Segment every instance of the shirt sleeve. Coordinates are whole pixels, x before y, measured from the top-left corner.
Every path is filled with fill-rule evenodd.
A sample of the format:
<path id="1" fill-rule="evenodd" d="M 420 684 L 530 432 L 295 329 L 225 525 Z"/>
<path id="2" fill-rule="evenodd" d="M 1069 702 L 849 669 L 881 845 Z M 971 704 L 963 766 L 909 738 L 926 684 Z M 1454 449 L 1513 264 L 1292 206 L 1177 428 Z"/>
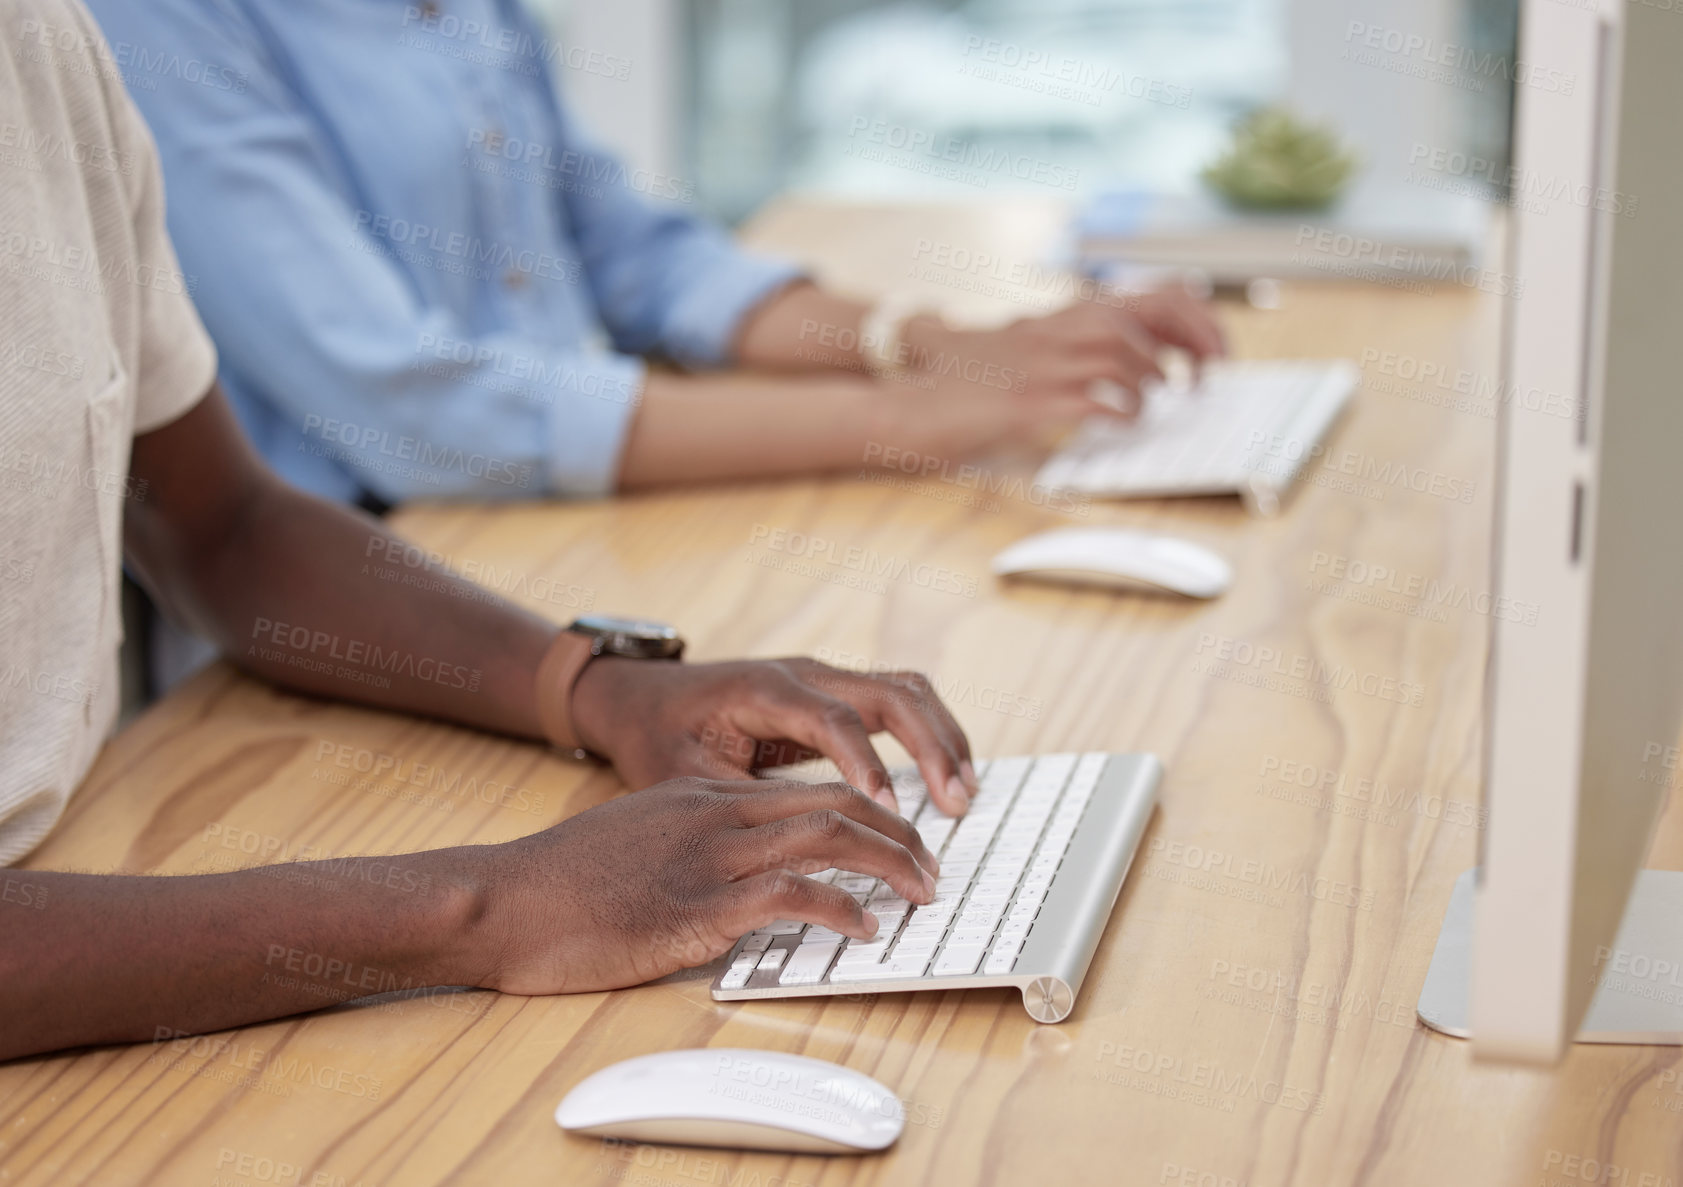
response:
<path id="1" fill-rule="evenodd" d="M 137 291 L 141 331 L 139 338 L 139 373 L 133 378 L 136 394 L 134 433 L 139 434 L 155 430 L 191 411 L 210 390 L 218 369 L 215 348 L 192 302 L 192 280 L 183 274 L 167 230 L 164 183 L 154 141 L 125 88 L 110 75 L 102 75 L 118 158 L 128 166 L 128 188 L 132 213 L 134 259 L 124 262 Z M 98 32 L 89 19 L 88 33 L 97 38 Z"/>
<path id="2" fill-rule="evenodd" d="M 693 187 L 676 179 L 625 168 L 618 158 L 585 135 L 557 99 L 557 111 L 567 168 L 584 183 L 564 188 L 559 197 L 578 245 L 599 314 L 618 348 L 639 354 L 657 352 L 689 367 L 723 366 L 732 362 L 731 347 L 742 319 L 768 296 L 805 275 L 796 264 L 744 251 L 720 228 L 679 207 L 682 202 L 693 201 Z"/>
<path id="3" fill-rule="evenodd" d="M 549 490 L 596 495 L 613 489 L 626 432 L 642 390 L 642 362 L 606 351 L 566 348 L 515 331 L 479 332 L 421 296 L 357 212 L 348 180 L 257 34 L 226 6 L 157 0 L 98 6 L 109 36 L 155 47 L 174 47 L 217 62 L 240 84 L 228 88 L 160 86 L 141 97 L 170 165 L 174 220 L 183 265 L 196 281 L 200 309 L 229 369 L 365 486 L 390 502 L 416 497 L 529 498 Z"/>

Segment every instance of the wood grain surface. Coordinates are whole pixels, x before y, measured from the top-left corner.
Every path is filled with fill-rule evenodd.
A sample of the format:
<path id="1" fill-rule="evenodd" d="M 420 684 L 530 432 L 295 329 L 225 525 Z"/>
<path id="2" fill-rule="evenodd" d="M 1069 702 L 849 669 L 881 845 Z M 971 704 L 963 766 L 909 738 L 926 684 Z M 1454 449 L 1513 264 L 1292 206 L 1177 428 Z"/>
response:
<path id="1" fill-rule="evenodd" d="M 0 1183 L 425 1185 L 438 1183 L 776 1187 L 845 1184 L 1525 1185 L 1683 1182 L 1683 1055 L 1670 1048 L 1576 1048 L 1556 1070 L 1475 1066 L 1465 1044 L 1424 1030 L 1412 1015 L 1453 879 L 1476 858 L 1495 383 L 1495 301 L 1454 285 L 1429 292 L 1340 284 L 1288 288 L 1280 311 L 1226 310 L 1236 352 L 1253 356 L 1346 355 L 1363 361 L 1364 390 L 1280 518 L 1253 520 L 1233 500 L 1053 505 L 1028 486 L 1033 457 L 1001 455 L 972 472 L 748 485 L 569 506 L 414 507 L 397 516 L 398 529 L 559 621 L 585 604 L 679 622 L 697 658 L 815 653 L 840 664 L 914 666 L 930 672 L 982 755 L 1088 749 L 1156 751 L 1168 767 L 1159 808 L 1071 1019 L 1036 1026 L 1013 991 L 714 1004 L 705 969 L 632 991 L 533 1000 L 471 991 L 389 996 L 201 1039 L 26 1059 L 0 1067 Z M 282 695 L 219 665 L 200 675 L 114 740 L 31 868 L 174 873 L 261 864 L 277 853 L 386 853 L 519 837 L 621 792 L 606 771 L 462 729 Z M 868 1158 L 794 1157 L 605 1143 L 562 1135 L 551 1114 L 570 1086 L 607 1063 L 651 1051 L 709 1044 L 807 1052 L 878 1076 L 906 1101 L 909 1125 L 894 1150 Z M 1062 213 L 1051 204 L 874 210 L 790 201 L 762 214 L 749 237 L 799 256 L 833 283 L 863 293 L 908 287 L 977 322 L 1060 304 L 1062 288 L 1041 268 Z M 1170 531 L 1210 544 L 1234 562 L 1236 589 L 1214 602 L 995 583 L 989 557 L 1029 531 L 1066 524 L 1121 524 Z M 1683 866 L 1683 828 L 1673 805 L 1650 864 Z M 957 264 L 958 251 L 989 254 L 1004 265 Z"/>

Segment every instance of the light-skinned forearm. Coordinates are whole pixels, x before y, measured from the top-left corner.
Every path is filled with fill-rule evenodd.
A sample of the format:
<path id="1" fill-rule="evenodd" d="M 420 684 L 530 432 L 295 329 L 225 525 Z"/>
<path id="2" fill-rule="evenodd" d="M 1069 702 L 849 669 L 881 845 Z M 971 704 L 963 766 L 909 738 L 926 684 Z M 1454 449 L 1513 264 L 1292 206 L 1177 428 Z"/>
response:
<path id="1" fill-rule="evenodd" d="M 897 438 L 904 430 L 906 395 L 870 378 L 842 375 L 780 376 L 747 374 L 689 375 L 651 370 L 622 455 L 619 485 L 625 490 L 733 479 L 757 479 L 859 468 L 871 442 Z"/>
<path id="2" fill-rule="evenodd" d="M 732 357 L 737 366 L 775 370 L 863 370 L 857 339 L 860 325 L 870 306 L 827 291 L 807 280 L 789 285 L 766 298 L 743 318 L 733 345 Z"/>
<path id="3" fill-rule="evenodd" d="M 835 370 L 866 376 L 873 368 L 863 337 L 864 323 L 872 305 L 827 291 L 812 282 L 802 281 L 777 291 L 744 317 L 734 345 L 733 358 L 737 366 L 774 370 L 814 371 Z M 947 327 L 936 313 L 922 312 L 906 319 L 901 326 L 897 358 L 900 365 L 914 368 L 956 345 L 961 335 Z"/>
<path id="4" fill-rule="evenodd" d="M 430 986 L 482 984 L 493 959 L 477 931 L 484 904 L 473 847 L 391 857 L 360 857 L 296 863 L 234 873 L 172 877 L 109 876 L 17 870 L 2 871 L 15 886 L 0 920 L 0 1060 L 72 1046 L 145 1040 L 205 1032 L 311 1010 L 371 994 Z"/>

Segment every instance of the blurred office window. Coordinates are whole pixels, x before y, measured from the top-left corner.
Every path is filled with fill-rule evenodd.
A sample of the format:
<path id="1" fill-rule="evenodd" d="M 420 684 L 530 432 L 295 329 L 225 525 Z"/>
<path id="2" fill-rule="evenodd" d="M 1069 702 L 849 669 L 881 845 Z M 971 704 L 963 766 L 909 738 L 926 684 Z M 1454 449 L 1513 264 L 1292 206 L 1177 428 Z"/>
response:
<path id="1" fill-rule="evenodd" d="M 975 197 L 1017 192 L 1085 193 L 1119 181 L 1148 188 L 1183 188 L 1220 145 L 1235 114 L 1282 93 L 1288 64 L 1280 0 L 950 0 L 944 3 L 884 3 L 879 0 L 689 0 L 696 176 L 706 201 L 727 216 L 742 213 L 783 187 L 870 198 Z"/>
<path id="2" fill-rule="evenodd" d="M 522 0 L 558 42 L 550 61 L 556 82 L 590 131 L 620 154 L 628 166 L 674 177 L 691 175 L 681 173 L 688 155 L 679 151 L 678 139 L 689 131 L 680 117 L 686 103 L 684 77 L 688 66 L 680 50 L 683 33 L 682 0 Z"/>
<path id="3" fill-rule="evenodd" d="M 1224 145 L 1233 119 L 1256 105 L 1280 101 L 1339 126 L 1365 158 L 1361 185 L 1402 201 L 1422 189 L 1408 172 L 1423 150 L 1465 151 L 1505 163 L 1514 0 L 616 0 L 526 0 L 570 41 L 623 56 L 633 65 L 621 80 L 561 68 L 561 84 L 586 120 L 635 163 L 692 180 L 702 207 L 734 222 L 780 191 L 796 189 L 864 199 L 976 198 L 1015 193 L 1087 194 L 1119 188 L 1178 193 L 1198 187 L 1197 173 Z M 1398 53 L 1362 51 L 1371 38 L 1411 47 Z"/>

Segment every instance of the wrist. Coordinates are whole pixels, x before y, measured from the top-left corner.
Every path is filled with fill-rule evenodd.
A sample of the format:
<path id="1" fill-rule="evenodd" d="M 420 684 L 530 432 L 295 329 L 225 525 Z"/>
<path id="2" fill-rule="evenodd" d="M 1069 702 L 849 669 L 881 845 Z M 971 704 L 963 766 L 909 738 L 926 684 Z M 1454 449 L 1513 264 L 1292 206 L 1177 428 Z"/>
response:
<path id="1" fill-rule="evenodd" d="M 572 691 L 572 726 L 580 746 L 594 754 L 611 757 L 609 740 L 616 707 L 621 714 L 625 711 L 620 690 L 624 677 L 633 674 L 639 665 L 646 665 L 652 661 L 609 655 L 600 655 L 588 664 L 579 674 Z"/>
<path id="2" fill-rule="evenodd" d="M 414 950 L 416 967 L 410 975 L 415 982 L 430 985 L 467 985 L 490 988 L 500 956 L 500 945 L 489 929 L 491 890 L 488 862 L 480 861 L 476 855 L 492 853 L 494 846 L 476 846 L 438 850 L 412 855 L 413 868 L 426 878 L 426 887 L 418 895 L 402 895 L 417 907 L 412 931 L 418 950 Z M 389 936 L 402 933 L 389 913 L 382 927 Z"/>
<path id="3" fill-rule="evenodd" d="M 902 351 L 906 369 L 913 371 L 926 371 L 938 369 L 943 359 L 954 353 L 958 344 L 967 336 L 967 332 L 955 329 L 949 325 L 937 314 L 927 312 L 918 314 L 905 322 L 901 333 Z"/>
<path id="4" fill-rule="evenodd" d="M 881 377 L 872 380 L 862 406 L 866 438 L 861 460 L 866 466 L 890 470 L 901 464 L 905 451 L 922 449 L 924 443 L 922 429 L 924 415 L 921 405 L 925 402 L 913 397 L 921 393 L 910 392 L 903 380 Z"/>

